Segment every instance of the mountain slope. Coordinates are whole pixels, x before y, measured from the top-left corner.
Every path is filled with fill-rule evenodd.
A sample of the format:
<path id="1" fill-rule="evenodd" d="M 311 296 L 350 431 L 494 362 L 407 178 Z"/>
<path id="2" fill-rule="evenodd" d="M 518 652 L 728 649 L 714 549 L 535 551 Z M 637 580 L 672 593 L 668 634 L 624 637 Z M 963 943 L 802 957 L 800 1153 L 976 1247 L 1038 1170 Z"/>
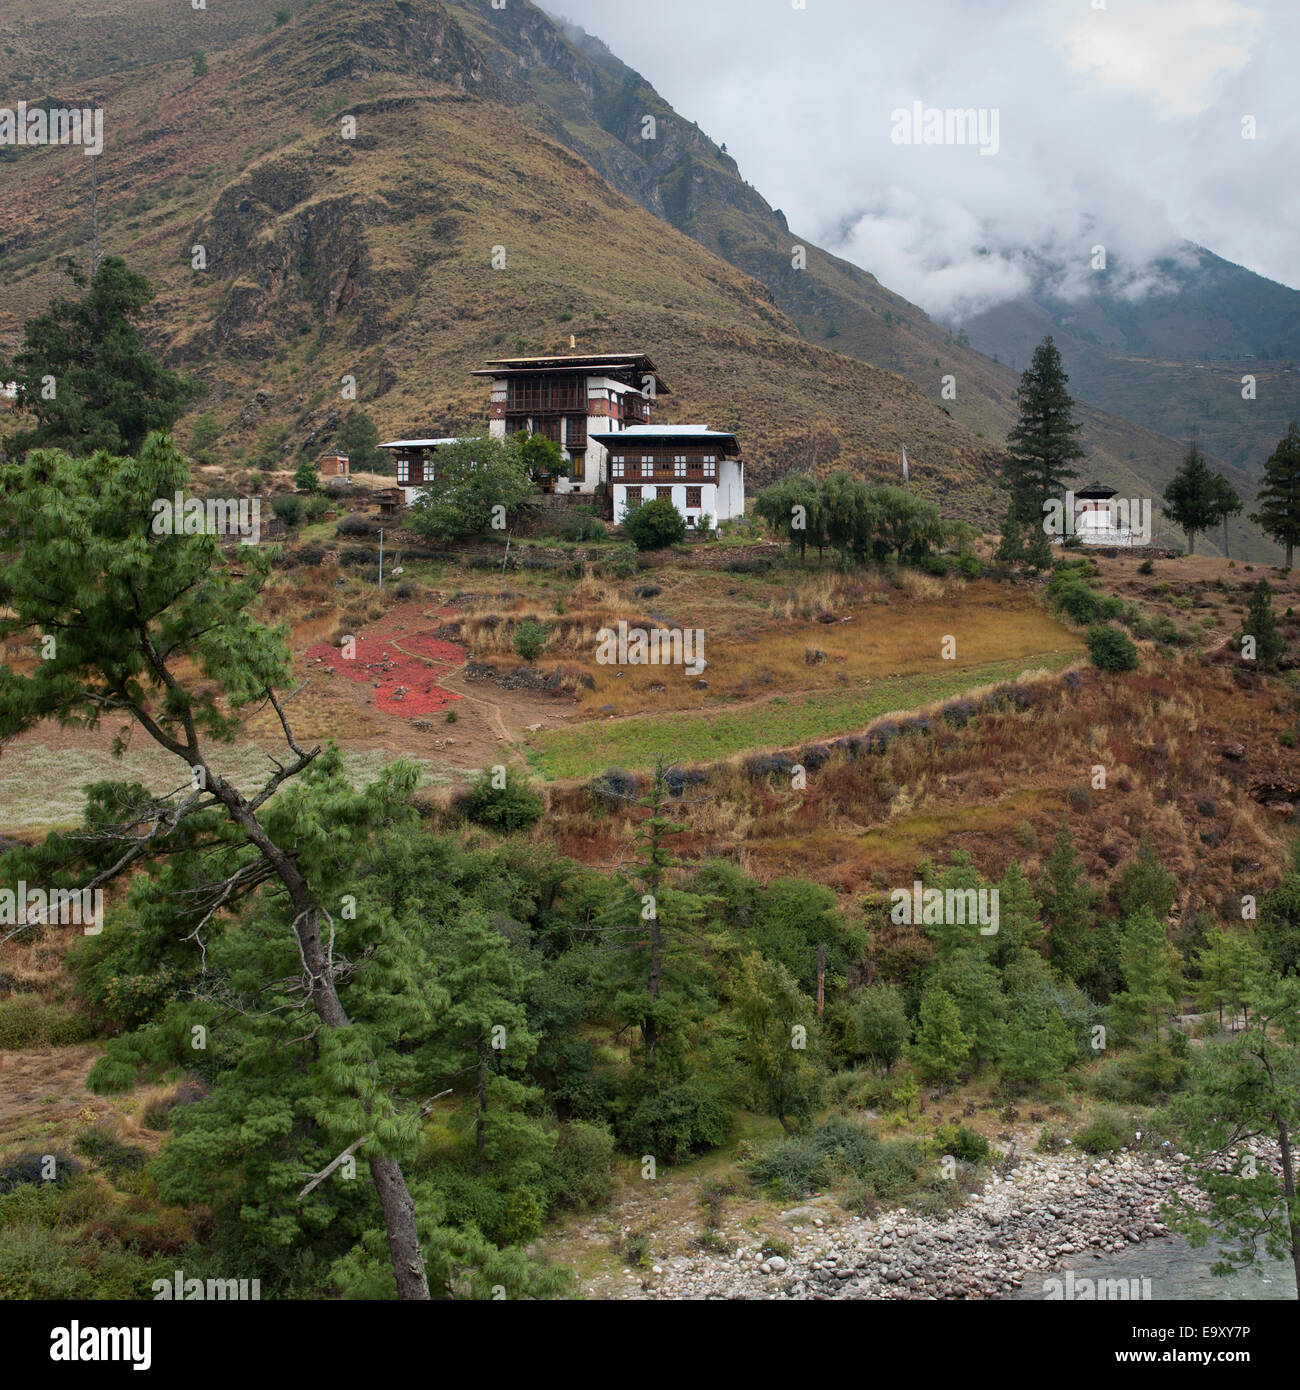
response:
<path id="1" fill-rule="evenodd" d="M 235 43 L 197 79 L 186 59 L 108 76 L 96 83 L 110 135 L 99 169 L 101 248 L 126 255 L 160 287 L 149 329 L 170 360 L 206 381 L 225 449 L 252 452 L 268 426 L 285 427 L 289 444 L 319 447 L 351 406 L 340 383 L 354 376 L 358 404 L 388 433 L 483 427 L 487 392 L 467 372 L 501 352 L 555 351 L 575 335 L 581 348 L 643 348 L 656 359 L 674 390 L 671 415 L 739 430 L 756 484 L 807 461 L 892 477 L 903 439 L 918 462 L 917 486 L 972 516 L 994 516 L 993 452 L 900 377 L 805 342 L 763 286 L 624 198 L 576 155 L 519 124 L 475 42 L 436 0 L 372 0 L 343 7 L 320 4 L 282 28 Z M 0 249 L 11 275 L 0 332 L 9 342 L 57 284 L 52 265 L 59 254 L 85 254 L 88 237 L 88 162 L 77 150 L 22 150 L 3 166 Z M 205 248 L 208 270 L 189 268 L 194 246 Z M 355 139 L 343 139 L 343 118 L 356 119 Z M 505 269 L 491 267 L 497 246 L 505 248 Z"/>
<path id="2" fill-rule="evenodd" d="M 92 0 L 85 27 L 120 70 L 128 34 L 135 65 L 78 87 L 108 102 L 109 147 L 99 166 L 104 247 L 129 251 L 165 288 L 156 321 L 170 350 L 212 377 L 214 398 L 246 436 L 251 424 L 284 423 L 293 442 L 322 443 L 342 409 L 319 384 L 324 370 L 350 370 L 338 338 L 360 332 L 369 354 L 361 402 L 384 428 L 461 428 L 482 420 L 482 394 L 459 376 L 469 357 L 566 347 L 572 331 L 582 347 L 649 347 L 678 391 L 672 409 L 741 428 L 759 482 L 788 467 L 851 466 L 890 477 L 902 442 L 915 462 L 917 485 L 955 495 L 972 482 L 977 512 L 997 511 L 988 484 L 993 455 L 1015 417 L 1015 374 L 954 337 L 865 272 L 801 239 L 740 175 L 733 161 L 594 38 L 555 22 L 524 0 L 494 11 L 489 0 L 448 0 L 448 4 L 320 0 L 267 34 L 267 9 L 252 0 L 223 2 L 220 26 L 167 0 Z M 53 255 L 83 248 L 88 238 L 87 171 L 70 152 L 8 151 L 0 176 L 20 194 L 0 208 L 0 253 L 13 280 L 0 313 L 0 344 L 48 297 Z M 532 187 L 530 161 L 555 164 L 561 145 L 660 222 L 601 247 L 601 219 L 566 217 L 564 183 L 589 176 L 571 159 L 541 181 L 551 213 L 527 271 L 552 298 L 517 293 L 519 262 L 508 253 L 508 271 L 486 278 L 482 266 L 509 222 L 500 211 Z M 1132 496 L 1158 496 L 1182 457 L 1176 442 L 1084 404 L 1085 476 L 1099 475 Z M 0 57 L 0 76 L 22 62 L 44 73 L 95 64 L 83 34 L 54 22 L 59 0 L 0 0 L 0 21 L 14 26 L 16 54 Z M 741 317 L 704 299 L 683 319 L 673 256 L 719 291 L 735 274 L 699 258 L 700 245 L 763 285 Z M 28 217 L 21 196 L 42 157 L 60 194 Z M 189 246 L 214 231 L 218 241 L 207 277 L 188 274 Z M 200 36 L 210 44 L 208 77 L 193 79 L 188 58 Z M 448 89 L 477 100 L 472 118 L 430 98 Z M 361 123 L 357 142 L 340 141 L 337 121 L 350 112 Z M 848 356 L 905 376 L 917 390 L 900 396 L 897 379 L 844 359 Z M 1260 555 L 1258 533 L 1240 526 L 1233 548 Z M 374 131 L 411 120 L 406 149 Z M 450 336 L 426 343 L 420 326 L 432 320 L 455 326 Z M 340 160 L 364 153 L 342 197 Z M 550 140 L 497 124 L 506 112 Z M 940 400 L 942 377 L 955 378 L 956 400 Z M 642 140 L 644 114 L 656 115 L 655 140 Z M 472 156 L 471 197 L 457 196 Z M 805 247 L 806 269 L 792 268 L 793 246 Z M 264 406 L 246 404 L 257 388 L 271 392 Z M 1249 494 L 1245 473 L 1229 469 L 1234 485 Z M 484 145 L 474 120 L 502 143 Z M 672 240 L 664 221 L 692 238 Z"/>
<path id="3" fill-rule="evenodd" d="M 1111 277 L 1102 272 L 1086 297 L 1067 298 L 1054 289 L 1062 280 L 1062 267 L 1039 263 L 1031 295 L 986 311 L 965 323 L 971 340 L 986 351 L 1024 360 L 1046 331 L 1054 334 L 1069 359 L 1075 391 L 1153 429 L 1183 437 L 1195 426 L 1207 450 L 1256 475 L 1290 420 L 1300 418 L 1300 293 L 1226 261 L 1189 243 L 1145 272 L 1155 287 L 1136 301 L 1124 292 L 1123 263 L 1111 257 Z M 1256 399 L 1242 399 L 1242 377 L 1256 376 Z"/>
<path id="4" fill-rule="evenodd" d="M 450 0 L 521 118 L 575 151 L 625 194 L 768 286 L 775 301 L 810 340 L 901 374 L 968 428 L 1000 445 L 1015 419 L 1017 374 L 992 354 L 1026 365 L 1031 350 L 1053 326 L 1047 321 L 1025 351 L 1014 352 L 968 344 L 858 267 L 825 251 L 790 229 L 786 218 L 743 179 L 734 160 L 661 97 L 649 82 L 596 38 L 524 1 L 497 11 L 488 0 Z M 1129 395 L 1094 389 L 1092 375 L 1076 381 L 1075 343 L 1063 344 L 1088 451 L 1082 475 L 1101 477 L 1129 495 L 1159 498 L 1183 457 L 1186 430 L 1163 415 L 1158 425 L 1130 416 L 1117 403 Z M 1247 523 L 1232 523 L 1233 543 L 1238 552 L 1271 556 L 1272 550 Z M 1212 459 L 1244 496 L 1253 496 L 1253 482 L 1235 456 Z M 940 386 L 947 375 L 956 378 L 956 400 L 942 401 Z M 791 261 L 795 247 L 805 248 L 806 268 L 796 270 Z M 647 140 L 646 116 L 654 116 L 653 138 Z M 1218 453 L 1214 442 L 1202 441 L 1212 456 Z"/>

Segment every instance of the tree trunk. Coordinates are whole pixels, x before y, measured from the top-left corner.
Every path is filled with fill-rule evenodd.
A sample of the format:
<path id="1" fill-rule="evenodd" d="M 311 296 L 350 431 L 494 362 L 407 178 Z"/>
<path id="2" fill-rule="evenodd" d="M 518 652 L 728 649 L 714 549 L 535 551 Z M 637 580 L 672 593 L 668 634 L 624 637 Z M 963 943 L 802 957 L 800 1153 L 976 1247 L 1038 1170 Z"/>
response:
<path id="1" fill-rule="evenodd" d="M 1225 513 L 1223 524 L 1224 530 L 1224 554 L 1225 558 L 1230 558 L 1229 549 L 1228 517 Z"/>
<path id="2" fill-rule="evenodd" d="M 1293 543 L 1288 541 L 1286 545 L 1286 562 L 1285 567 L 1288 572 L 1292 569 L 1293 553 Z"/>
<path id="3" fill-rule="evenodd" d="M 311 997 L 319 1017 L 328 1028 L 346 1027 L 350 1021 L 338 995 L 331 965 L 321 938 L 320 921 L 306 884 L 295 863 L 270 838 L 236 789 L 208 772 L 208 785 L 286 886 L 295 914 L 295 930 L 310 980 Z M 414 1204 L 399 1164 L 389 1156 L 378 1154 L 367 1160 L 383 1213 L 398 1296 L 401 1300 L 429 1301 L 430 1295 L 418 1237 Z"/>
<path id="4" fill-rule="evenodd" d="M 485 1154 L 486 1142 L 485 1119 L 488 1105 L 487 1090 L 487 1079 L 484 1042 L 480 1039 L 477 1045 L 477 1103 L 476 1126 L 476 1172 L 481 1175 L 485 1166 Z"/>
<path id="5" fill-rule="evenodd" d="M 1283 1115 L 1275 1114 L 1274 1119 L 1277 1124 L 1281 1154 L 1284 1189 L 1286 1199 L 1292 1261 L 1297 1283 L 1297 1297 L 1300 1298 L 1300 1226 L 1297 1222 L 1296 1209 L 1296 1188 L 1294 1162 L 1288 1125 Z"/>

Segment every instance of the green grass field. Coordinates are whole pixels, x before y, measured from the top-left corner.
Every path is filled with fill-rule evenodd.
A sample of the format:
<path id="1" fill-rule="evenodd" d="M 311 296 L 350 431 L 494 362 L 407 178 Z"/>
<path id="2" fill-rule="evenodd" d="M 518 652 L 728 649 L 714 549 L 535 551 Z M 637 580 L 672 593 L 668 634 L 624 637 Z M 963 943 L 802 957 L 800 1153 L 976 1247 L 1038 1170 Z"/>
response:
<path id="1" fill-rule="evenodd" d="M 660 757 L 673 764 L 693 764 L 717 760 L 751 750 L 783 747 L 852 732 L 889 713 L 910 710 L 983 686 L 1010 680 L 1030 670 L 1059 669 L 1080 659 L 1077 651 L 1049 653 L 954 670 L 936 675 L 895 677 L 878 680 L 861 690 L 779 698 L 733 711 L 639 716 L 620 720 L 594 721 L 535 735 L 526 754 L 531 767 L 549 780 L 586 778 L 613 766 L 633 770 L 651 768 Z"/>

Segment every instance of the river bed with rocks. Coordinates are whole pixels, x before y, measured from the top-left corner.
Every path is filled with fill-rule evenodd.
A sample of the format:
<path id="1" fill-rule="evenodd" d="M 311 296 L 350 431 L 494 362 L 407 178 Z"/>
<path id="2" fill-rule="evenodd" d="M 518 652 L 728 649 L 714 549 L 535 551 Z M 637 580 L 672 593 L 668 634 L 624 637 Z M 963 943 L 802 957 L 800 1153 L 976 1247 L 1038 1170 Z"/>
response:
<path id="1" fill-rule="evenodd" d="M 771 1240 L 756 1244 L 752 1232 L 734 1232 L 740 1243 L 728 1253 L 690 1250 L 660 1257 L 646 1274 L 610 1288 L 608 1279 L 586 1289 L 587 1296 L 660 1299 L 915 1300 L 1113 1298 L 1133 1299 L 1295 1297 L 1291 1269 L 1269 1261 L 1261 1270 L 1221 1282 L 1209 1274 L 1214 1251 L 1196 1251 L 1169 1232 L 1160 1208 L 1175 1191 L 1190 1192 L 1176 1159 L 1122 1152 L 1108 1158 L 1091 1158 L 1073 1149 L 1054 1154 L 1027 1153 L 995 1164 L 983 1188 L 945 1218 L 919 1217 L 897 1208 L 870 1218 L 853 1218 L 823 1197 L 782 1209 L 778 1215 L 789 1255 L 771 1255 Z"/>

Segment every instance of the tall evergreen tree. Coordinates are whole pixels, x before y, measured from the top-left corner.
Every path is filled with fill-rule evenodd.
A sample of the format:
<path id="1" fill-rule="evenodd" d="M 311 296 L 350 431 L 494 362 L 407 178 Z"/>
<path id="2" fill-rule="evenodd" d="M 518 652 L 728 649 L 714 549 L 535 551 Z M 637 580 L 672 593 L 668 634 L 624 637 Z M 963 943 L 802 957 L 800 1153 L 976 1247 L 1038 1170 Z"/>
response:
<path id="1" fill-rule="evenodd" d="M 1203 533 L 1222 519 L 1220 480 L 1211 472 L 1197 443 L 1193 440 L 1178 471 L 1171 480 L 1164 493 L 1167 514 L 1173 522 L 1186 532 L 1189 554 L 1194 553 L 1196 534 Z"/>
<path id="2" fill-rule="evenodd" d="M 1075 437 L 1082 426 L 1073 418 L 1074 402 L 1066 389 L 1068 381 L 1059 351 L 1050 335 L 1035 349 L 1030 367 L 1022 374 L 1017 395 L 1020 417 L 1008 436 L 1007 475 L 1021 520 L 1041 524 L 1043 503 L 1061 493 L 1078 474 L 1071 465 L 1085 454 Z"/>
<path id="3" fill-rule="evenodd" d="M 34 426 L 7 439 L 6 446 L 16 456 L 40 447 L 59 448 L 81 458 L 102 449 L 116 455 L 135 454 L 151 431 L 167 431 L 203 388 L 163 368 L 145 346 L 138 327 L 144 311 L 156 295 L 149 282 L 118 257 L 104 257 L 91 280 L 73 266 L 69 272 L 80 298 L 57 297 L 45 312 L 26 322 L 23 343 L 8 364 L 0 360 L 0 382 L 16 382 L 18 414 L 34 418 Z"/>
<path id="4" fill-rule="evenodd" d="M 1296 1137 L 1300 1124 L 1300 980 L 1272 980 L 1256 984 L 1249 1000 L 1251 1007 L 1247 1025 L 1228 1042 L 1210 1041 L 1193 1052 L 1185 1085 L 1158 1123 L 1174 1128 L 1189 1159 L 1184 1169 L 1199 1190 L 1194 1197 L 1175 1197 L 1176 1224 L 1196 1247 L 1213 1235 L 1226 1243 L 1213 1272 L 1222 1276 L 1257 1263 L 1261 1252 L 1292 1264 L 1300 1297 L 1300 1200 Z M 1256 1154 L 1252 1142 L 1262 1140 L 1276 1147 L 1277 1161 Z"/>
<path id="5" fill-rule="evenodd" d="M 1093 939 L 1095 893 L 1083 875 L 1083 865 L 1067 826 L 1062 825 L 1046 863 L 1038 889 L 1042 913 L 1049 927 L 1048 945 L 1051 962 L 1067 978 L 1081 985 L 1091 980 L 1097 950 Z"/>
<path id="6" fill-rule="evenodd" d="M 1279 634 L 1272 608 L 1272 591 L 1266 580 L 1261 579 L 1254 588 L 1242 628 L 1242 636 L 1254 638 L 1254 658 L 1264 670 L 1273 668 L 1286 651 L 1286 643 Z"/>
<path id="7" fill-rule="evenodd" d="M 1265 464 L 1264 477 L 1257 495 L 1258 510 L 1250 519 L 1275 541 L 1285 547 L 1287 571 L 1292 568 L 1294 546 L 1300 539 L 1300 425 L 1292 420 L 1287 432 Z"/>
<path id="8" fill-rule="evenodd" d="M 1121 966 L 1125 989 L 1111 1000 L 1113 1017 L 1123 1036 L 1134 1041 L 1142 1040 L 1150 1049 L 1159 1044 L 1161 1026 L 1172 1013 L 1181 979 L 1177 954 L 1167 940 L 1164 926 L 1145 905 L 1126 923 L 1121 942 Z"/>
<path id="9" fill-rule="evenodd" d="M 339 993 L 340 968 L 320 876 L 328 871 L 320 849 L 340 834 L 367 833 L 366 802 L 331 819 L 290 781 L 310 773 L 323 751 L 296 743 L 283 697 L 293 672 L 283 633 L 259 624 L 250 611 L 270 571 L 270 557 L 243 546 L 237 568 L 226 562 L 215 535 L 155 535 L 153 502 L 185 490 L 189 465 L 167 437 L 154 435 L 135 460 L 118 460 L 103 452 L 83 461 L 49 450 L 31 450 L 23 463 L 0 467 L 0 495 L 8 525 L 0 539 L 0 595 L 9 614 L 0 619 L 0 643 L 46 636 L 53 645 L 28 675 L 0 664 L 0 741 L 48 719 L 70 727 L 126 718 L 175 761 L 178 790 L 154 797 L 141 787 L 107 786 L 94 812 L 94 834 L 78 852 L 91 860 L 81 888 L 93 888 L 201 841 L 213 843 L 204 874 L 174 887 L 179 931 L 194 931 L 270 879 L 281 887 L 286 958 L 302 964 L 301 988 L 324 1046 L 332 1045 L 332 1084 L 364 1141 L 388 1236 L 392 1270 L 400 1298 L 429 1299 L 412 1198 L 394 1150 L 396 1138 L 410 1138 L 397 1121 L 399 1102 L 378 1086 L 364 1033 L 354 1027 Z M 240 729 L 241 713 L 256 701 L 275 711 L 286 746 L 259 789 L 243 791 L 222 751 Z"/>
<path id="10" fill-rule="evenodd" d="M 1228 521 L 1231 516 L 1239 515 L 1243 509 L 1243 500 L 1222 475 L 1215 474 L 1214 479 L 1215 485 L 1217 518 L 1223 527 L 1223 542 L 1225 558 L 1229 556 L 1229 544 Z"/>

